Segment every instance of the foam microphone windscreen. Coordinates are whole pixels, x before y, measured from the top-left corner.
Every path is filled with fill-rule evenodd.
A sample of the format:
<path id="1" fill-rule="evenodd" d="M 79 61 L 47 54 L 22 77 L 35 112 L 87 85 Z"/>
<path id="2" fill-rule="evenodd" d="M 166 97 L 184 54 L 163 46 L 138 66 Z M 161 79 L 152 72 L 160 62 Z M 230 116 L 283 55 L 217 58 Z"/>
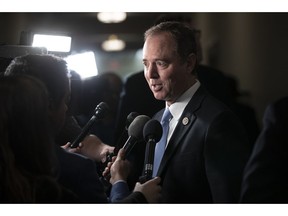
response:
<path id="1" fill-rule="evenodd" d="M 143 129 L 143 135 L 146 142 L 150 141 L 148 140 L 150 139 L 154 139 L 156 143 L 157 142 L 161 139 L 163 130 L 161 125 L 160 122 L 154 119 L 150 119 L 146 124 Z"/>
<path id="2" fill-rule="evenodd" d="M 128 129 L 128 135 L 139 139 L 143 139 L 143 129 L 145 125 L 150 119 L 151 118 L 145 115 L 138 115 L 130 125 Z"/>

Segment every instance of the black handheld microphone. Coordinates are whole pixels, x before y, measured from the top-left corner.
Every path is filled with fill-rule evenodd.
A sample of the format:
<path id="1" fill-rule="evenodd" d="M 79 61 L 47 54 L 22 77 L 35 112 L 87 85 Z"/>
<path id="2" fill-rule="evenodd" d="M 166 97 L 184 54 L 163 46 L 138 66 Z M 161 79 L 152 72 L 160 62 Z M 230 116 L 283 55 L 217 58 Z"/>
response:
<path id="1" fill-rule="evenodd" d="M 138 116 L 140 115 L 136 112 L 131 112 L 127 117 L 125 127 L 125 129 L 127 132 L 130 125 L 134 120 L 137 116 Z"/>
<path id="2" fill-rule="evenodd" d="M 153 167 L 154 159 L 155 147 L 156 145 L 160 140 L 162 136 L 163 130 L 161 125 L 160 122 L 154 119 L 150 119 L 145 125 L 143 131 L 143 135 L 146 142 L 147 142 L 146 147 L 144 165 L 144 175 L 140 178 L 140 182 L 144 183 L 145 182 L 151 179 L 152 179 Z"/>
<path id="3" fill-rule="evenodd" d="M 120 148 L 122 148 L 125 142 L 125 141 L 128 137 L 128 129 L 131 124 L 137 116 L 138 116 L 140 115 L 136 112 L 131 112 L 127 117 L 125 127 L 117 144 L 115 147 L 114 151 L 114 155 L 118 155 L 117 154 Z"/>
<path id="4" fill-rule="evenodd" d="M 93 115 L 83 128 L 81 132 L 78 136 L 73 142 L 70 146 L 71 148 L 75 148 L 79 146 L 79 144 L 84 138 L 88 133 L 91 128 L 96 121 L 104 118 L 108 112 L 109 108 L 107 104 L 104 102 L 100 102 L 96 107 Z"/>
<path id="5" fill-rule="evenodd" d="M 123 148 L 125 151 L 125 157 L 124 159 L 128 157 L 136 143 L 142 139 L 143 139 L 143 129 L 145 125 L 150 119 L 151 118 L 145 115 L 138 115 L 133 121 L 128 128 L 128 134 L 129 136 L 123 147 Z M 106 181 L 107 181 L 111 178 L 110 173 L 105 177 Z"/>
<path id="6" fill-rule="evenodd" d="M 107 163 L 112 161 L 112 157 L 117 155 L 120 148 L 122 148 L 125 142 L 125 141 L 128 137 L 128 129 L 130 125 L 139 114 L 136 112 L 131 112 L 127 117 L 125 127 L 114 149 L 113 153 L 109 153 L 106 157 L 105 165 L 104 169 L 106 167 Z"/>
<path id="7" fill-rule="evenodd" d="M 127 157 L 130 153 L 134 146 L 139 140 L 143 139 L 143 129 L 145 125 L 150 119 L 151 118 L 145 115 L 138 115 L 133 121 L 128 128 L 128 134 L 129 136 L 123 147 L 123 148 L 125 151 L 125 157 Z"/>

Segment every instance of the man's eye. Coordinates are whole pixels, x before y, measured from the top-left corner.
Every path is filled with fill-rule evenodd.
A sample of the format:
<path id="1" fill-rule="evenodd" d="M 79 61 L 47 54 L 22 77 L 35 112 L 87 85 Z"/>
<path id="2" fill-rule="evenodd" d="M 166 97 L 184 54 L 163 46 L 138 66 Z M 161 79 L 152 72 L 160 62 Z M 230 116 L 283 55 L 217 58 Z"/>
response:
<path id="1" fill-rule="evenodd" d="M 157 65 L 163 67 L 167 66 L 167 63 L 163 61 L 157 61 Z"/>
<path id="2" fill-rule="evenodd" d="M 147 62 L 145 61 L 143 61 L 143 64 L 146 68 L 147 66 Z"/>

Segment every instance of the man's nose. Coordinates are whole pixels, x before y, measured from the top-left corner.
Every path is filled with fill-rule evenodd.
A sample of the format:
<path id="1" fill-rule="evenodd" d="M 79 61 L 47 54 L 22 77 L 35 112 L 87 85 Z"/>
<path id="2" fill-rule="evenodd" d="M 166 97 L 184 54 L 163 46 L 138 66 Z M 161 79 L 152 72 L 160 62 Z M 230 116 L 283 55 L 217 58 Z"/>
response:
<path id="1" fill-rule="evenodd" d="M 148 68 L 146 69 L 146 73 L 147 77 L 152 78 L 156 78 L 160 75 L 158 75 L 158 71 L 155 63 L 151 63 L 153 64 L 150 64 Z"/>

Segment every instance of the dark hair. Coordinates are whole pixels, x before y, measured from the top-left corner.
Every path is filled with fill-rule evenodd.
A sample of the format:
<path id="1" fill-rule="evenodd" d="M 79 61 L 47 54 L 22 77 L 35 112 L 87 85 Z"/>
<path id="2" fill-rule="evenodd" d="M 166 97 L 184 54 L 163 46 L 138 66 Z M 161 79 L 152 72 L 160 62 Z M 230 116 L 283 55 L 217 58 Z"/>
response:
<path id="1" fill-rule="evenodd" d="M 22 76 L 1 77 L 0 80 L 0 168 L 0 200 L 3 202 L 35 202 L 37 194 L 36 188 L 39 187 L 39 183 L 53 178 L 55 173 L 56 159 L 53 138 L 49 116 L 49 103 L 47 91 L 43 83 L 35 78 L 26 75 Z"/>
<path id="2" fill-rule="evenodd" d="M 17 75 L 29 75 L 37 78 L 43 82 L 48 90 L 51 101 L 55 107 L 58 107 L 66 92 L 69 87 L 69 73 L 66 61 L 63 59 L 54 55 L 44 54 L 40 55 L 36 55 L 28 54 L 29 55 L 19 56 L 12 60 L 12 61 L 5 71 L 4 76 Z"/>
<path id="3" fill-rule="evenodd" d="M 181 14 L 175 13 L 177 14 L 173 13 L 169 13 L 165 14 L 162 14 L 158 17 L 154 23 L 154 25 L 160 24 L 161 22 L 174 21 L 184 23 L 191 24 L 192 21 L 191 16 L 185 14 L 179 13 Z"/>
<path id="4" fill-rule="evenodd" d="M 150 36 L 158 34 L 165 32 L 169 33 L 174 39 L 177 45 L 177 52 L 180 57 L 183 61 L 193 52 L 196 56 L 197 54 L 197 49 L 194 32 L 193 30 L 184 24 L 180 22 L 170 21 L 166 21 L 168 22 L 161 22 L 160 24 L 153 26 L 145 32 L 144 37 L 145 42 L 146 40 L 149 36 Z"/>

